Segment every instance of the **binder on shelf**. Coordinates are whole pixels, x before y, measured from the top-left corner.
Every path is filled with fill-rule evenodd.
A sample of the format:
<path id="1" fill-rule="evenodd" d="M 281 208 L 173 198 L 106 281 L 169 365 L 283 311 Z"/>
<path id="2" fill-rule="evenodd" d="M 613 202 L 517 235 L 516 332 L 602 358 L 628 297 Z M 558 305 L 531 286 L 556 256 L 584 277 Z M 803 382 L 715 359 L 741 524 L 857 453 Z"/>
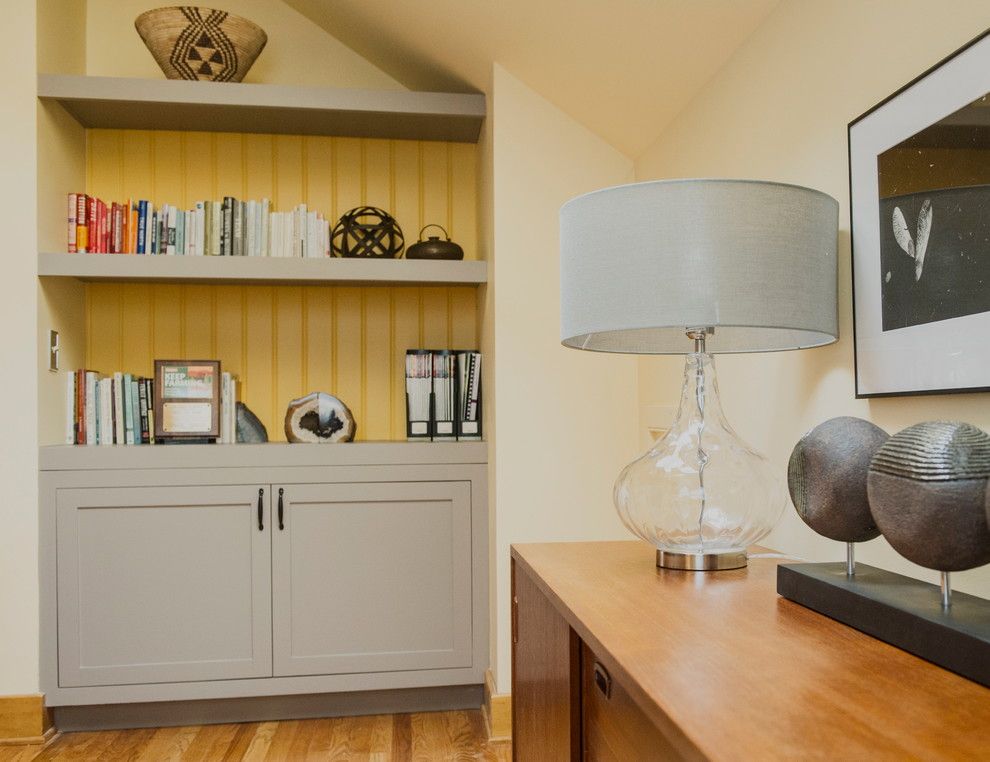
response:
<path id="1" fill-rule="evenodd" d="M 433 436 L 432 423 L 434 408 L 434 396 L 432 390 L 432 365 L 433 355 L 431 351 L 414 349 L 406 351 L 406 375 L 407 439 L 431 441 Z"/>
<path id="2" fill-rule="evenodd" d="M 462 441 L 480 441 L 483 435 L 482 426 L 481 353 L 475 350 L 457 350 L 457 397 L 456 424 L 457 440 Z"/>
<path id="3" fill-rule="evenodd" d="M 456 366 L 457 356 L 455 352 L 450 350 L 432 350 L 432 385 L 434 410 L 432 419 L 433 441 L 457 441 L 457 371 Z"/>

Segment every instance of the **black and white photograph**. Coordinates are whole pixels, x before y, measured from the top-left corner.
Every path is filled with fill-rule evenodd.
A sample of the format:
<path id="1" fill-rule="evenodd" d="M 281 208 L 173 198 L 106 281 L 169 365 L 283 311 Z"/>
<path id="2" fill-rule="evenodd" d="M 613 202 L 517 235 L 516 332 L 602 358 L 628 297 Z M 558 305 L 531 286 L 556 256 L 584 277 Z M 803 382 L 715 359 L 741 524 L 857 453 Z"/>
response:
<path id="1" fill-rule="evenodd" d="M 990 37 L 983 36 L 851 123 L 849 129 L 856 372 L 856 397 L 976 391 L 990 387 Z"/>

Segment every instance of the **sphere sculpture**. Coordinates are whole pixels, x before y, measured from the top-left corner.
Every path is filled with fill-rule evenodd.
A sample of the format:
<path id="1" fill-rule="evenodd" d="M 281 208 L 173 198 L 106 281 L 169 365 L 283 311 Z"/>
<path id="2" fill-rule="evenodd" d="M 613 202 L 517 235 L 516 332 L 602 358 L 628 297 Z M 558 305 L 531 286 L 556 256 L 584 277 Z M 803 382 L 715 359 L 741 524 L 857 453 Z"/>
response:
<path id="1" fill-rule="evenodd" d="M 990 562 L 990 530 L 987 513 L 987 486 L 990 479 L 990 435 L 967 423 L 935 421 L 913 425 L 893 436 L 878 450 L 871 461 L 868 479 L 868 495 L 872 515 L 881 532 L 895 550 L 909 560 L 924 567 L 945 572 L 967 570 Z"/>
<path id="2" fill-rule="evenodd" d="M 334 255 L 340 257 L 396 258 L 403 252 L 404 240 L 402 230 L 394 218 L 382 209 L 369 206 L 363 206 L 351 210 L 345 213 L 336 224 L 331 235 L 331 247 Z"/>
<path id="3" fill-rule="evenodd" d="M 865 542 L 881 534 L 871 514 L 867 491 L 867 480 L 871 459 L 889 437 L 885 431 L 869 421 L 853 417 L 839 417 L 828 420 L 809 431 L 794 447 L 788 465 L 788 485 L 791 498 L 800 518 L 819 535 L 842 542 Z"/>
<path id="4" fill-rule="evenodd" d="M 288 441 L 296 443 L 320 443 L 347 442 L 352 440 L 356 431 L 356 423 L 350 410 L 339 398 L 323 392 L 315 392 L 290 402 L 285 417 L 285 433 Z"/>

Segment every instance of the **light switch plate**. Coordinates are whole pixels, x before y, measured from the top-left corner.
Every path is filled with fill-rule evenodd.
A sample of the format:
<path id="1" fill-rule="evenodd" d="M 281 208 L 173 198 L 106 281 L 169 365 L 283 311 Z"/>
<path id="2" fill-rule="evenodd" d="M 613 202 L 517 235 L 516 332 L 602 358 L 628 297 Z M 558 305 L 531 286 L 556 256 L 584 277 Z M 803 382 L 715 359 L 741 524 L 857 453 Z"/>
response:
<path id="1" fill-rule="evenodd" d="M 60 350 L 59 339 L 59 333 L 55 330 L 49 330 L 49 372 L 57 372 L 59 369 L 59 354 Z"/>

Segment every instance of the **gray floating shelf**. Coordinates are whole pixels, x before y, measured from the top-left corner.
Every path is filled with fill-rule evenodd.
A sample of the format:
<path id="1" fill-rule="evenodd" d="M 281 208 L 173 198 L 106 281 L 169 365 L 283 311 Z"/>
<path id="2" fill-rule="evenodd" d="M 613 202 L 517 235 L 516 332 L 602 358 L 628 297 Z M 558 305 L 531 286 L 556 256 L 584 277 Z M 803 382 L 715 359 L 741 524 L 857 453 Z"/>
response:
<path id="1" fill-rule="evenodd" d="M 383 442 L 379 441 L 329 444 L 298 444 L 276 443 L 259 444 L 151 445 L 80 446 L 62 445 L 44 446 L 39 449 L 39 466 L 41 471 L 240 467 L 246 468 L 375 465 L 435 465 L 487 463 L 487 442 Z"/>
<path id="2" fill-rule="evenodd" d="M 434 261 L 430 260 L 335 258 L 310 259 L 294 258 L 149 256 L 122 254 L 88 254 L 40 253 L 38 264 L 39 276 L 70 277 L 85 281 L 131 281 L 193 283 L 321 285 L 331 284 L 379 285 L 462 285 L 475 286 L 487 282 L 487 263 L 483 261 Z"/>
<path id="3" fill-rule="evenodd" d="M 83 127 L 100 128 L 265 133 L 431 140 L 476 143 L 486 112 L 485 95 L 376 90 L 358 90 L 259 84 L 227 83 L 43 74 L 38 79 L 38 97 L 58 101 Z"/>

